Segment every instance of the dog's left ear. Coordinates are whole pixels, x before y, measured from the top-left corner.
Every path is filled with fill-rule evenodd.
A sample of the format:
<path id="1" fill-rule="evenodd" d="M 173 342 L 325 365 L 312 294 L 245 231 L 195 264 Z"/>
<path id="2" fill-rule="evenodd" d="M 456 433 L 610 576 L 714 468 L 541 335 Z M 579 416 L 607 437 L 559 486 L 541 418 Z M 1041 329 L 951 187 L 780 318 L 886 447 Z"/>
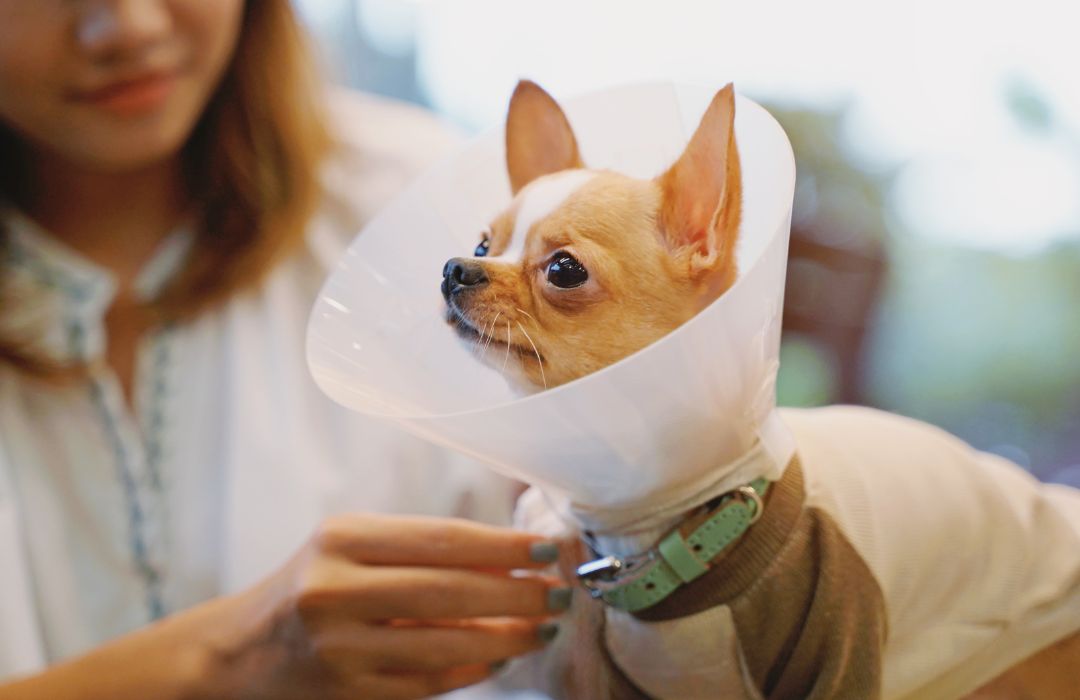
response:
<path id="1" fill-rule="evenodd" d="M 583 167 L 575 137 L 564 112 L 554 99 L 536 83 L 523 79 L 518 84 L 512 96 L 509 107 L 506 128 L 506 149 L 507 165 L 513 194 L 517 194 L 525 186 L 538 177 L 567 169 Z"/>
<path id="2" fill-rule="evenodd" d="M 734 135 L 735 104 L 733 86 L 729 83 L 715 95 L 683 154 L 658 180 L 663 197 L 659 223 L 661 231 L 673 253 L 686 255 L 691 275 L 712 277 L 717 273 L 734 276 L 734 249 L 741 217 L 741 175 Z"/>

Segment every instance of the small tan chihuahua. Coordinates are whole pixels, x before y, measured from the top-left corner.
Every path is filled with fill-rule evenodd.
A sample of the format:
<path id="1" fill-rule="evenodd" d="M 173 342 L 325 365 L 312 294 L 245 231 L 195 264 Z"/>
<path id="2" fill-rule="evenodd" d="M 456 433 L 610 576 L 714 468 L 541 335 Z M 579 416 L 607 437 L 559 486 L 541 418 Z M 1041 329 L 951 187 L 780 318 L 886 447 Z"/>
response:
<path id="1" fill-rule="evenodd" d="M 442 291 L 447 304 L 447 320 L 487 364 L 501 370 L 520 391 L 554 387 L 604 367 L 644 347 L 684 323 L 731 286 L 736 276 L 734 251 L 741 215 L 741 176 L 734 134 L 734 91 L 730 84 L 716 95 L 680 159 L 654 180 L 638 180 L 614 172 L 584 169 L 571 127 L 558 104 L 534 82 L 522 81 L 511 99 L 506 131 L 507 161 L 514 201 L 484 232 L 472 258 L 455 258 L 445 263 Z"/>
<path id="2" fill-rule="evenodd" d="M 1080 494 L 1037 483 L 1015 465 L 975 451 L 929 426 L 861 408 L 783 412 L 797 444 L 797 455 L 768 493 L 761 519 L 707 566 L 708 572 L 658 604 L 630 615 L 575 604 L 574 644 L 556 687 L 571 697 L 776 698 L 954 698 L 999 675 L 973 698 L 1078 698 L 1080 653 Z M 473 256 L 450 259 L 443 269 L 446 320 L 480 357 L 525 393 L 563 384 L 622 359 L 672 331 L 722 294 L 736 279 L 735 249 L 741 219 L 741 172 L 734 131 L 735 97 L 730 83 L 716 94 L 680 158 L 656 179 L 642 180 L 584 166 L 570 124 L 558 104 L 538 86 L 525 80 L 513 93 L 506 126 L 506 158 L 514 199 L 482 235 Z M 675 623 L 686 618 L 696 632 L 688 638 Z M 627 638 L 641 638 L 643 644 L 617 649 Z M 673 666 L 681 660 L 698 659 L 684 670 Z M 646 670 L 660 663 L 660 676 Z"/>

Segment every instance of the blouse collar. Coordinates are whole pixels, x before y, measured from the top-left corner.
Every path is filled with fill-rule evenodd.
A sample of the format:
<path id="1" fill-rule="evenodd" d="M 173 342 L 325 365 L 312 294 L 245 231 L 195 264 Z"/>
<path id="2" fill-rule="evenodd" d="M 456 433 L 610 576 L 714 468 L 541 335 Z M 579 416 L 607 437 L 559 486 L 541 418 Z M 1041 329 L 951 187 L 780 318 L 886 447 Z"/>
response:
<path id="1" fill-rule="evenodd" d="M 61 360 L 89 360 L 100 356 L 105 347 L 104 316 L 115 298 L 118 286 L 115 277 L 108 269 L 89 260 L 50 234 L 28 217 L 13 208 L 0 205 L 0 222 L 6 238 L 7 254 L 2 273 L 16 288 L 15 294 L 19 300 L 17 308 L 5 310 L 5 318 L 0 318 L 0 329 L 31 327 L 40 338 L 44 331 L 43 350 Z M 140 301 L 153 301 L 168 281 L 179 271 L 191 248 L 194 238 L 189 225 L 178 228 L 165 239 L 134 280 L 134 293 Z"/>

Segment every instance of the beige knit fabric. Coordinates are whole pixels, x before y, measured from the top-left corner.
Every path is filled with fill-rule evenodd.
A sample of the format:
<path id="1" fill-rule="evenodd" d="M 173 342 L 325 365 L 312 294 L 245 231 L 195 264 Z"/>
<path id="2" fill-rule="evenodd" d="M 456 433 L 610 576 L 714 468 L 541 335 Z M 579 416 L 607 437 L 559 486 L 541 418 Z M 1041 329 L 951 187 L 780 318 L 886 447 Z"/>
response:
<path id="1" fill-rule="evenodd" d="M 979 452 L 941 431 L 921 423 L 868 409 L 840 408 L 783 412 L 798 444 L 798 457 L 770 492 L 764 517 L 704 576 L 637 617 L 608 609 L 603 640 L 610 660 L 607 691 L 577 697 L 649 697 L 688 700 L 699 697 L 956 699 L 1006 672 L 1032 697 L 1042 697 L 1052 678 L 1080 665 L 1080 643 L 1062 644 L 1063 652 L 1043 651 L 1080 630 L 1080 495 L 1073 489 L 1041 484 L 1007 461 Z M 1020 663 L 1032 656 L 1037 673 L 1025 672 Z"/>

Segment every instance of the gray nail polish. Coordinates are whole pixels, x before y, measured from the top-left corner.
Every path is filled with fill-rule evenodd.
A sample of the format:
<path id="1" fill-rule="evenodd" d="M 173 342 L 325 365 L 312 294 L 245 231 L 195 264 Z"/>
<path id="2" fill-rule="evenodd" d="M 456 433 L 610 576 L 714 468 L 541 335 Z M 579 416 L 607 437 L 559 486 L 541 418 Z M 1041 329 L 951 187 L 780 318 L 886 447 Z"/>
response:
<path id="1" fill-rule="evenodd" d="M 562 612 L 566 610 L 570 607 L 573 595 L 573 589 L 568 587 L 562 588 L 553 588 L 548 591 L 547 596 L 547 607 L 550 612 Z"/>
<path id="2" fill-rule="evenodd" d="M 533 562 L 542 563 L 553 563 L 559 560 L 559 551 L 557 545 L 552 542 L 537 542 L 530 545 L 530 558 Z"/>
<path id="3" fill-rule="evenodd" d="M 504 669 L 509 665 L 509 659 L 503 659 L 491 663 L 489 667 L 492 674 L 496 674 L 500 672 Z"/>
<path id="4" fill-rule="evenodd" d="M 543 643 L 549 643 L 555 639 L 559 632 L 559 624 L 555 622 L 548 622 L 542 624 L 537 627 L 537 636 Z"/>

